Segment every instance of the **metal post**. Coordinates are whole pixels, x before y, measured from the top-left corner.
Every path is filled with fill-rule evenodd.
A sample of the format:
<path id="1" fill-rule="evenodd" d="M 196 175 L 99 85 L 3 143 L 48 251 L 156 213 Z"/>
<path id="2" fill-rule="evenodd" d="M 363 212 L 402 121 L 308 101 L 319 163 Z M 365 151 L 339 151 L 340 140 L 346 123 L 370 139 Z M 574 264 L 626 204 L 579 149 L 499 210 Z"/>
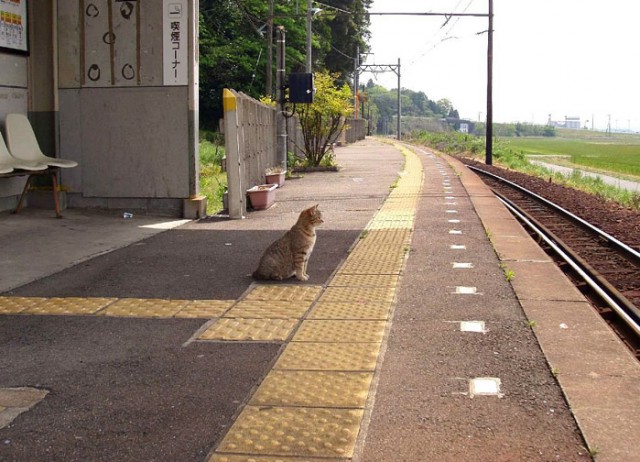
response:
<path id="1" fill-rule="evenodd" d="M 287 136 L 286 119 L 284 115 L 285 107 L 284 83 L 285 81 L 285 31 L 284 26 L 277 26 L 277 33 L 276 73 L 276 96 L 278 107 L 276 114 L 276 128 L 277 132 L 276 149 L 276 158 L 280 166 L 287 169 Z"/>
<path id="2" fill-rule="evenodd" d="M 486 130 L 486 159 L 485 161 L 487 165 L 492 165 L 493 128 L 492 105 L 492 75 L 493 53 L 493 0 L 489 0 L 488 25 L 488 37 L 487 60 L 487 107 Z"/>
<path id="3" fill-rule="evenodd" d="M 400 142 L 401 138 L 401 75 L 400 58 L 398 58 L 397 74 L 398 78 L 397 99 L 397 138 Z"/>
<path id="4" fill-rule="evenodd" d="M 269 7 L 267 26 L 267 61 L 265 93 L 266 96 L 271 97 L 273 88 L 272 78 L 273 42 L 273 26 L 274 4 L 274 0 L 269 0 Z"/>
<path id="5" fill-rule="evenodd" d="M 312 0 L 307 0 L 306 37 L 306 72 L 311 74 L 312 70 L 312 49 L 311 45 L 312 33 Z"/>
<path id="6" fill-rule="evenodd" d="M 356 49 L 356 54 L 354 58 L 354 119 L 358 119 L 358 98 L 359 76 L 359 45 Z"/>

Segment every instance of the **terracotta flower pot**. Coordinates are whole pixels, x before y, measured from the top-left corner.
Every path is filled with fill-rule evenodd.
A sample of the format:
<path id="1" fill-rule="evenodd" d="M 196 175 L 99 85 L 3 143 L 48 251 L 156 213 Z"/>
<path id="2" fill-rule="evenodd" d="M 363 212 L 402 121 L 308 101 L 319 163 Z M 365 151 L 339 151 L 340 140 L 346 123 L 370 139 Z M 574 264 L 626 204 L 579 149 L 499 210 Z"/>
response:
<path id="1" fill-rule="evenodd" d="M 283 186 L 285 181 L 285 172 L 281 172 L 277 173 L 274 173 L 266 174 L 266 183 L 269 184 L 276 184 L 279 188 Z"/>
<path id="2" fill-rule="evenodd" d="M 268 208 L 274 203 L 275 199 L 275 191 L 277 187 L 277 184 L 266 184 L 262 185 L 258 185 L 253 187 L 247 191 L 250 201 L 252 208 L 256 210 L 263 210 Z"/>

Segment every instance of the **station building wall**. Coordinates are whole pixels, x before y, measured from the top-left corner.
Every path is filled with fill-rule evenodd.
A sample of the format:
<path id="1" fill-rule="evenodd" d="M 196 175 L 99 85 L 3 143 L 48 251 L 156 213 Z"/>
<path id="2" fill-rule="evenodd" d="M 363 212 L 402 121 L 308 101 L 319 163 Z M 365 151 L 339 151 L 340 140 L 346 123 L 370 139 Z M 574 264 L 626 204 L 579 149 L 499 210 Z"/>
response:
<path id="1" fill-rule="evenodd" d="M 62 171 L 61 182 L 67 191 L 67 201 L 70 207 L 94 207 L 112 209 L 125 209 L 175 216 L 182 216 L 184 200 L 198 194 L 197 171 L 198 125 L 197 90 L 197 0 L 155 0 L 135 1 L 97 0 L 29 0 L 29 55 L 0 51 L 0 124 L 8 112 L 20 112 L 28 114 L 45 154 L 78 161 L 79 167 Z M 0 182 L 0 209 L 8 209 L 14 205 L 25 178 L 2 178 Z"/>

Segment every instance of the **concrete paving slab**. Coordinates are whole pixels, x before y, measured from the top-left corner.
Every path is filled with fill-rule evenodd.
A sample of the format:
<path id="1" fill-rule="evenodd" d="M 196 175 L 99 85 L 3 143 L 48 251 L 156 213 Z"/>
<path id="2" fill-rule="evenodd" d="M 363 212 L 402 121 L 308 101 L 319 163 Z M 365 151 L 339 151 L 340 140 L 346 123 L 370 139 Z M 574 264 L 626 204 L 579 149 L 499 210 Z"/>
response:
<path id="1" fill-rule="evenodd" d="M 584 297 L 573 284 L 571 284 L 559 268 L 552 262 L 542 262 L 537 260 L 535 261 L 510 261 L 506 263 L 513 272 L 514 276 L 511 282 L 520 300 L 538 300 L 571 301 L 579 302 L 584 300 Z"/>

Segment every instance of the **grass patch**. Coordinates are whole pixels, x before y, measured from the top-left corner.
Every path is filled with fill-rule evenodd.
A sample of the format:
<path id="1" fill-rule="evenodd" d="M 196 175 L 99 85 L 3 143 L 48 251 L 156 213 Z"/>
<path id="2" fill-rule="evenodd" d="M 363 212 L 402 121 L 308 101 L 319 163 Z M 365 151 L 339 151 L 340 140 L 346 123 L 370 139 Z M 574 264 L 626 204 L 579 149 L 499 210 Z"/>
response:
<path id="1" fill-rule="evenodd" d="M 222 172 L 222 160 L 225 154 L 224 147 L 220 144 L 220 139 L 208 132 L 204 133 L 202 131 L 200 135 L 199 152 L 199 171 L 200 193 L 207 197 L 207 214 L 214 214 L 220 212 L 223 208 L 223 203 L 222 199 L 227 187 L 227 178 L 226 173 Z"/>
<path id="2" fill-rule="evenodd" d="M 605 184 L 601 179 L 583 175 L 580 171 L 568 176 L 552 172 L 546 168 L 532 164 L 527 158 L 527 154 L 556 155 L 568 156 L 569 162 L 574 163 L 581 167 L 596 169 L 595 165 L 601 166 L 598 171 L 614 172 L 620 175 L 624 174 L 637 181 L 640 177 L 640 137 L 632 135 L 619 135 L 605 136 L 576 139 L 559 138 L 495 138 L 493 145 L 493 159 L 495 164 L 514 170 L 554 181 L 589 193 L 601 198 L 614 201 L 624 206 L 636 209 L 640 208 L 640 195 L 636 192 L 630 191 Z M 476 158 L 483 161 L 485 157 L 485 138 L 456 132 L 434 133 L 421 132 L 411 141 L 429 146 L 445 153 Z"/>
<path id="3" fill-rule="evenodd" d="M 607 139 L 599 140 L 539 138 L 517 138 L 509 141 L 511 149 L 522 152 L 526 155 L 535 154 L 549 156 L 563 156 L 564 160 L 570 164 L 585 167 L 589 169 L 621 174 L 640 178 L 640 141 L 631 139 L 626 140 L 622 139 L 611 140 Z"/>

